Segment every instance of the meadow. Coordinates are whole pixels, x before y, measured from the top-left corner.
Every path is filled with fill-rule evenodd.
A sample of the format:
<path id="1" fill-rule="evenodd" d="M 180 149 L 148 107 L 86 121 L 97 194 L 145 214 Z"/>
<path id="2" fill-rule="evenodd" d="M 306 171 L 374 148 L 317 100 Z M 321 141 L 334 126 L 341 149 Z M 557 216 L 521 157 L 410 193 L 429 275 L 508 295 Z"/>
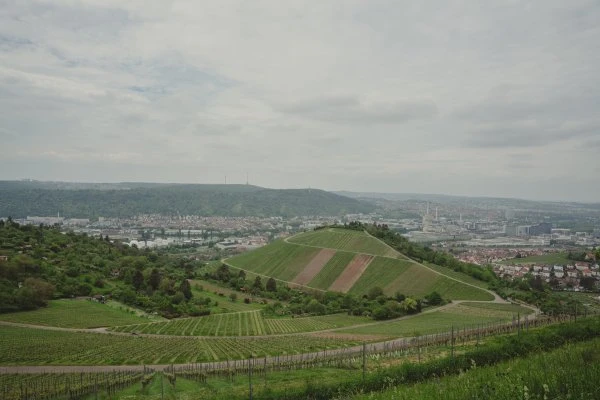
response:
<path id="1" fill-rule="evenodd" d="M 0 314 L 0 320 L 5 321 L 19 323 L 51 326 L 69 328 L 88 328 L 105 327 L 129 324 L 142 323 L 147 323 L 150 319 L 139 316 L 134 312 L 130 311 L 125 307 L 118 307 L 114 305 L 102 304 L 98 302 L 89 300 L 62 299 L 50 301 L 47 307 L 41 308 L 36 310 L 11 313 Z"/>
<path id="2" fill-rule="evenodd" d="M 296 336 L 292 339 L 285 336 L 275 336 L 267 338 L 223 338 L 149 337 L 109 334 L 56 331 L 5 326 L 0 328 L 0 365 L 126 365 L 188 363 L 240 359 L 273 355 L 282 355 L 296 354 L 357 345 L 359 341 L 314 337 L 306 335 Z"/>

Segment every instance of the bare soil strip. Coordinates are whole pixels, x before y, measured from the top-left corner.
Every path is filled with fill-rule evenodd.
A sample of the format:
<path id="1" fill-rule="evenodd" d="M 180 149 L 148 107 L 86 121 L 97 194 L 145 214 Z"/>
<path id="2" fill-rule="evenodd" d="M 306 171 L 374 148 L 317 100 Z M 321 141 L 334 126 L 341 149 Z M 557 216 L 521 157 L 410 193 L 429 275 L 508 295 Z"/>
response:
<path id="1" fill-rule="evenodd" d="M 314 257 L 296 277 L 291 281 L 294 283 L 304 285 L 308 284 L 321 270 L 334 255 L 335 255 L 336 251 L 331 249 L 324 249 L 317 253 Z"/>
<path id="2" fill-rule="evenodd" d="M 373 256 L 364 254 L 357 254 L 329 288 L 329 290 L 345 293 L 356 283 L 367 268 L 370 263 L 374 258 Z"/>

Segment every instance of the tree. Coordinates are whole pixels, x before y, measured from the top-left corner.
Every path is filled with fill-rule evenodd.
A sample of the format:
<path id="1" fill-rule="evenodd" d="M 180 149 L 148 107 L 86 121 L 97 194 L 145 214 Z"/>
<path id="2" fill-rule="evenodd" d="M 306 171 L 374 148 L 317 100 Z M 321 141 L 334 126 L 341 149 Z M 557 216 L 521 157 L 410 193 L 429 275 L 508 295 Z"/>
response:
<path id="1" fill-rule="evenodd" d="M 417 301 L 411 298 L 406 298 L 400 305 L 401 309 L 407 313 L 410 314 L 414 313 L 418 311 L 418 305 Z"/>
<path id="2" fill-rule="evenodd" d="M 436 291 L 434 291 L 426 296 L 425 298 L 427 301 L 429 305 L 439 305 L 443 303 L 443 300 L 441 295 Z"/>
<path id="3" fill-rule="evenodd" d="M 224 282 L 228 282 L 230 279 L 231 275 L 229 269 L 229 267 L 225 264 L 221 264 L 221 266 L 217 269 L 216 274 L 216 279 L 217 279 Z"/>
<path id="4" fill-rule="evenodd" d="M 261 277 L 260 276 L 256 276 L 255 280 L 252 286 L 253 289 L 261 290 L 263 289 Z"/>
<path id="5" fill-rule="evenodd" d="M 189 281 L 186 279 L 184 279 L 179 286 L 179 291 L 182 292 L 185 297 L 186 300 L 190 300 L 193 296 L 193 295 Z"/>
<path id="6" fill-rule="evenodd" d="M 153 290 L 157 290 L 159 287 L 161 281 L 161 277 L 160 272 L 157 268 L 153 268 L 155 269 L 152 269 L 151 273 L 148 279 L 148 284 Z"/>
<path id="7" fill-rule="evenodd" d="M 382 288 L 378 286 L 373 286 L 375 287 L 371 287 L 367 293 L 367 296 L 369 300 L 373 300 L 380 296 L 381 296 L 384 294 Z"/>
<path id="8" fill-rule="evenodd" d="M 144 282 L 144 277 L 142 272 L 138 269 L 137 268 L 133 275 L 132 280 L 132 284 L 136 290 L 140 290 L 141 289 Z"/>
<path id="9" fill-rule="evenodd" d="M 277 290 L 277 286 L 276 282 L 274 278 L 270 277 L 267 282 L 266 285 L 266 290 L 270 292 L 276 292 Z"/>
<path id="10" fill-rule="evenodd" d="M 596 283 L 596 279 L 593 277 L 582 277 L 580 281 L 580 285 L 586 290 L 587 290 L 591 291 L 595 289 Z"/>
<path id="11" fill-rule="evenodd" d="M 229 296 L 230 300 L 233 302 L 235 302 L 237 299 L 237 294 L 235 292 L 231 292 Z"/>

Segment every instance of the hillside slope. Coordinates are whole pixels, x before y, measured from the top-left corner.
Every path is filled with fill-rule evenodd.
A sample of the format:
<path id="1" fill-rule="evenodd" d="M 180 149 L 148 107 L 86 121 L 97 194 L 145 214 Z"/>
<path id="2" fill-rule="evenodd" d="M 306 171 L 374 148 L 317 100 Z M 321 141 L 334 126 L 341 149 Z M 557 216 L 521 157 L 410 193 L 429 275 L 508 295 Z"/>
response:
<path id="1" fill-rule="evenodd" d="M 294 236 L 285 241 L 281 240 L 256 250 L 226 260 L 228 265 L 294 283 L 301 284 L 318 289 L 352 293 L 358 295 L 366 294 L 373 286 L 381 287 L 386 295 L 392 295 L 398 292 L 408 296 L 422 297 L 436 290 L 445 298 L 455 300 L 493 300 L 493 296 L 486 291 L 455 279 L 406 258 L 375 238 L 363 232 L 339 229 L 324 229 L 305 233 Z M 329 254 L 323 254 L 324 248 Z"/>
<path id="2" fill-rule="evenodd" d="M 60 214 L 71 218 L 118 217 L 126 217 L 143 214 L 223 216 L 287 216 L 310 215 L 342 215 L 348 213 L 370 212 L 375 207 L 367 203 L 321 190 L 313 189 L 269 189 L 248 185 L 155 184 L 129 183 L 101 184 L 85 184 L 41 182 L 0 181 L 0 216 L 19 218 L 35 215 L 46 216 Z"/>

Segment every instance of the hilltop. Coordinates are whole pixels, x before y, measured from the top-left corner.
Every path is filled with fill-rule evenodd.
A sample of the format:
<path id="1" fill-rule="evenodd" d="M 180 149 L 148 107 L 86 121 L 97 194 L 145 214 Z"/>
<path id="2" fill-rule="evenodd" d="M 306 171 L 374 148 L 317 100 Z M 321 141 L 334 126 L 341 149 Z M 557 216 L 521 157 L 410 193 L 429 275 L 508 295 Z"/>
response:
<path id="1" fill-rule="evenodd" d="M 57 211 L 62 215 L 75 218 L 116 217 L 129 217 L 141 214 L 225 216 L 280 216 L 285 217 L 303 215 L 342 215 L 348 213 L 367 213 L 373 210 L 374 206 L 365 202 L 317 189 L 271 189 L 250 185 L 126 183 L 78 183 L 23 181 L 0 181 L 0 216 L 19 218 L 35 215 L 56 215 Z"/>
<path id="2" fill-rule="evenodd" d="M 328 228 L 302 233 L 285 240 L 280 240 L 259 249 L 225 260 L 228 265 L 288 282 L 292 285 L 300 285 L 318 289 L 361 295 L 366 294 L 372 287 L 380 287 L 385 295 L 393 295 L 398 292 L 408 296 L 423 297 L 435 291 L 450 300 L 493 300 L 491 294 L 471 283 L 472 279 L 468 276 L 456 273 L 446 275 L 441 268 L 431 268 L 412 260 L 365 232 L 338 228 Z"/>

